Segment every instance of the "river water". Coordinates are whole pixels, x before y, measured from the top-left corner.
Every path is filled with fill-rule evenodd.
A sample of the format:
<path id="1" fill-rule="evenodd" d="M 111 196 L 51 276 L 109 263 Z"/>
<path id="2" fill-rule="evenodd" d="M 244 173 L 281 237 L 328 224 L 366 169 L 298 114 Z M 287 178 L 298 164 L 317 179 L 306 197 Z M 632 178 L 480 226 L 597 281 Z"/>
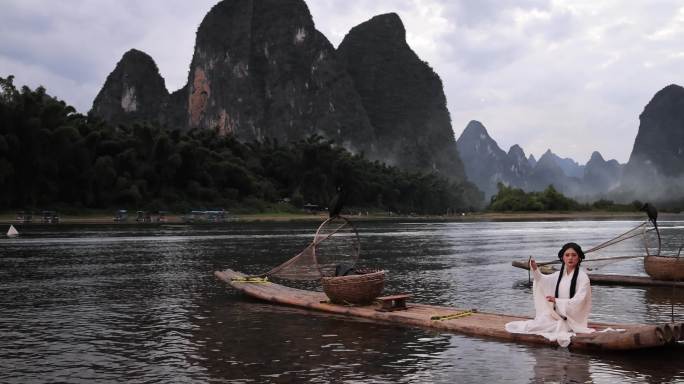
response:
<path id="1" fill-rule="evenodd" d="M 91 382 L 169 383 L 173 382 L 222 383 L 488 383 L 585 382 L 608 383 L 684 383 L 684 348 L 679 346 L 663 350 L 632 353 L 574 353 L 562 348 L 538 347 L 409 327 L 380 324 L 259 302 L 227 288 L 213 278 L 212 271 L 229 268 L 251 273 L 263 272 L 295 255 L 310 241 L 318 223 L 235 223 L 220 226 L 150 225 L 35 225 L 19 227 L 22 237 L 0 240 L 0 383 Z M 563 243 L 573 240 L 588 248 L 637 226 L 637 221 L 462 222 L 395 222 L 356 222 L 361 239 L 361 264 L 388 269 L 385 293 L 411 292 L 413 301 L 510 314 L 533 315 L 533 307 L 527 272 L 510 266 L 511 261 L 535 256 L 538 261 L 552 260 Z M 652 323 L 670 321 L 672 308 L 676 321 L 684 321 L 684 289 L 654 288 L 593 286 L 592 321 Z M 684 245 L 684 221 L 661 221 L 664 244 Z M 641 258 L 603 266 L 599 272 L 644 275 Z M 643 254 L 642 241 L 638 237 L 606 250 L 603 256 Z"/>

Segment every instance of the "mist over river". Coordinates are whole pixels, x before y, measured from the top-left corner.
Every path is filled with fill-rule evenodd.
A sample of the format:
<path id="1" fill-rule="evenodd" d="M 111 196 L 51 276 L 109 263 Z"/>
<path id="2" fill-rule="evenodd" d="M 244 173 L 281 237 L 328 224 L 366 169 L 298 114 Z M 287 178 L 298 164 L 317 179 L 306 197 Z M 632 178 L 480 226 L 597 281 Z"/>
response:
<path id="1" fill-rule="evenodd" d="M 19 225 L 20 238 L 0 240 L 0 383 L 67 383 L 170 383 L 174 382 L 219 383 L 534 383 L 538 382 L 655 383 L 684 382 L 684 346 L 654 351 L 604 354 L 571 352 L 565 349 L 533 346 L 368 321 L 274 305 L 253 300 L 223 285 L 212 276 L 215 270 L 229 268 L 249 273 L 263 272 L 293 257 L 311 241 L 318 222 L 268 223 L 235 223 L 220 225 Z M 412 301 L 518 315 L 534 315 L 528 272 L 511 266 L 511 261 L 534 257 L 539 261 L 553 260 L 563 242 L 575 241 L 587 249 L 639 225 L 637 221 L 577 221 L 501 222 L 427 222 L 391 221 L 355 222 L 361 238 L 361 264 L 388 270 L 385 293 L 411 292 Z M 652 288 L 593 285 L 592 321 L 648 323 L 670 321 L 673 302 L 675 321 L 684 321 L 684 289 Z M 684 243 L 684 221 L 661 221 L 662 240 L 672 251 Z M 643 254 L 643 240 L 636 237 L 588 258 Z M 600 273 L 644 275 L 641 257 L 601 267 Z"/>

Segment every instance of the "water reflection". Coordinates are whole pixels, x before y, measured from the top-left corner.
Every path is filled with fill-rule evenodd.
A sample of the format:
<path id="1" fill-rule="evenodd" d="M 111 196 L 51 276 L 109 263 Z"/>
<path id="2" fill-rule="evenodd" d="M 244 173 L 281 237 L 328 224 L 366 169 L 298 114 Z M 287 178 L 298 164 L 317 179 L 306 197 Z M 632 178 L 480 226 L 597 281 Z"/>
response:
<path id="1" fill-rule="evenodd" d="M 684 378 L 681 371 L 681 364 L 677 364 L 678 357 L 684 350 L 681 346 L 676 346 L 659 351 L 659 356 L 662 360 L 653 359 L 651 351 L 638 351 L 627 353 L 604 352 L 599 354 L 580 354 L 571 352 L 566 349 L 559 348 L 551 350 L 545 349 L 530 349 L 526 351 L 533 357 L 534 361 L 533 375 L 530 379 L 529 383 L 607 383 L 624 382 L 671 383 L 678 382 Z"/>
<path id="2" fill-rule="evenodd" d="M 684 311 L 680 310 L 684 307 L 684 288 L 679 287 L 675 288 L 667 287 L 649 287 L 643 290 L 646 313 L 648 318 L 655 322 L 680 322 L 684 321 Z"/>
<path id="3" fill-rule="evenodd" d="M 682 365 L 678 362 L 684 350 L 681 345 L 659 350 L 655 356 L 653 351 L 636 351 L 628 353 L 603 353 L 599 355 L 592 355 L 591 364 L 591 371 L 594 382 L 601 383 L 629 382 L 640 383 L 678 383 L 684 381 L 684 372 L 682 372 Z"/>
<path id="4" fill-rule="evenodd" d="M 590 383 L 594 382 L 590 372 L 590 366 L 591 360 L 590 356 L 574 354 L 564 349 L 557 350 L 555 353 L 546 353 L 542 350 L 538 349 L 534 350 L 532 349 L 528 351 L 534 358 L 534 365 L 533 376 L 530 380 L 530 383 Z"/>
<path id="5" fill-rule="evenodd" d="M 396 382 L 397 376 L 422 377 L 422 372 L 431 370 L 432 362 L 449 347 L 449 335 L 427 335 L 423 330 L 381 325 L 356 319 L 287 307 L 271 305 L 239 297 L 231 297 L 231 304 L 227 306 L 214 306 L 206 317 L 192 319 L 195 326 L 192 339 L 205 341 L 198 349 L 202 364 L 213 378 L 223 380 L 273 379 L 279 382 L 300 382 L 377 381 Z"/>

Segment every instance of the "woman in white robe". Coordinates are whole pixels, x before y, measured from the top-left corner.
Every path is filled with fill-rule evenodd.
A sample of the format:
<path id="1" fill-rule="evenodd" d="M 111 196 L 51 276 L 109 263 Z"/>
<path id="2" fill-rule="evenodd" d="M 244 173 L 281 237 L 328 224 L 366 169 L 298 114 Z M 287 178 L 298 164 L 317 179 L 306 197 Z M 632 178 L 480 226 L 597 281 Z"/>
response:
<path id="1" fill-rule="evenodd" d="M 539 334 L 552 341 L 557 341 L 560 346 L 567 347 L 570 343 L 571 337 L 578 333 L 591 333 L 595 330 L 587 327 L 591 306 L 591 288 L 588 275 L 578 267 L 584 258 L 584 254 L 580 246 L 574 243 L 567 243 L 561 249 L 558 255 L 563 264 L 561 270 L 550 275 L 543 275 L 539 270 L 534 260 L 530 260 L 530 267 L 534 274 L 533 293 L 536 314 L 534 320 L 508 322 L 505 327 L 507 331 L 513 333 Z"/>

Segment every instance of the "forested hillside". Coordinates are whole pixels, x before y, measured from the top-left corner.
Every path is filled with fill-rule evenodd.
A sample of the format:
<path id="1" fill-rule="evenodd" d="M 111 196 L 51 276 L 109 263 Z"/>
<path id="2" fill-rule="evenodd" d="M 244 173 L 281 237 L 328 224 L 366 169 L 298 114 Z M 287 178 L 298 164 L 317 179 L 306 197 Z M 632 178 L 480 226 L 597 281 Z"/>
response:
<path id="1" fill-rule="evenodd" d="M 0 209 L 64 207 L 83 209 L 126 207 L 142 209 L 166 209 L 181 211 L 195 207 L 207 206 L 256 211 L 274 209 L 295 209 L 308 202 L 325 208 L 340 183 L 347 192 L 347 206 L 355 209 L 388 210 L 403 213 L 440 213 L 472 209 L 481 203 L 482 195 L 471 183 L 457 183 L 434 174 L 409 172 L 367 160 L 362 154 L 353 155 L 335 143 L 316 135 L 288 144 L 268 140 L 243 143 L 210 129 L 188 131 L 168 130 L 154 123 L 142 123 L 111 125 L 98 118 L 81 115 L 65 103 L 48 95 L 44 88 L 18 90 L 10 77 L 0 79 L 0 185 Z"/>

